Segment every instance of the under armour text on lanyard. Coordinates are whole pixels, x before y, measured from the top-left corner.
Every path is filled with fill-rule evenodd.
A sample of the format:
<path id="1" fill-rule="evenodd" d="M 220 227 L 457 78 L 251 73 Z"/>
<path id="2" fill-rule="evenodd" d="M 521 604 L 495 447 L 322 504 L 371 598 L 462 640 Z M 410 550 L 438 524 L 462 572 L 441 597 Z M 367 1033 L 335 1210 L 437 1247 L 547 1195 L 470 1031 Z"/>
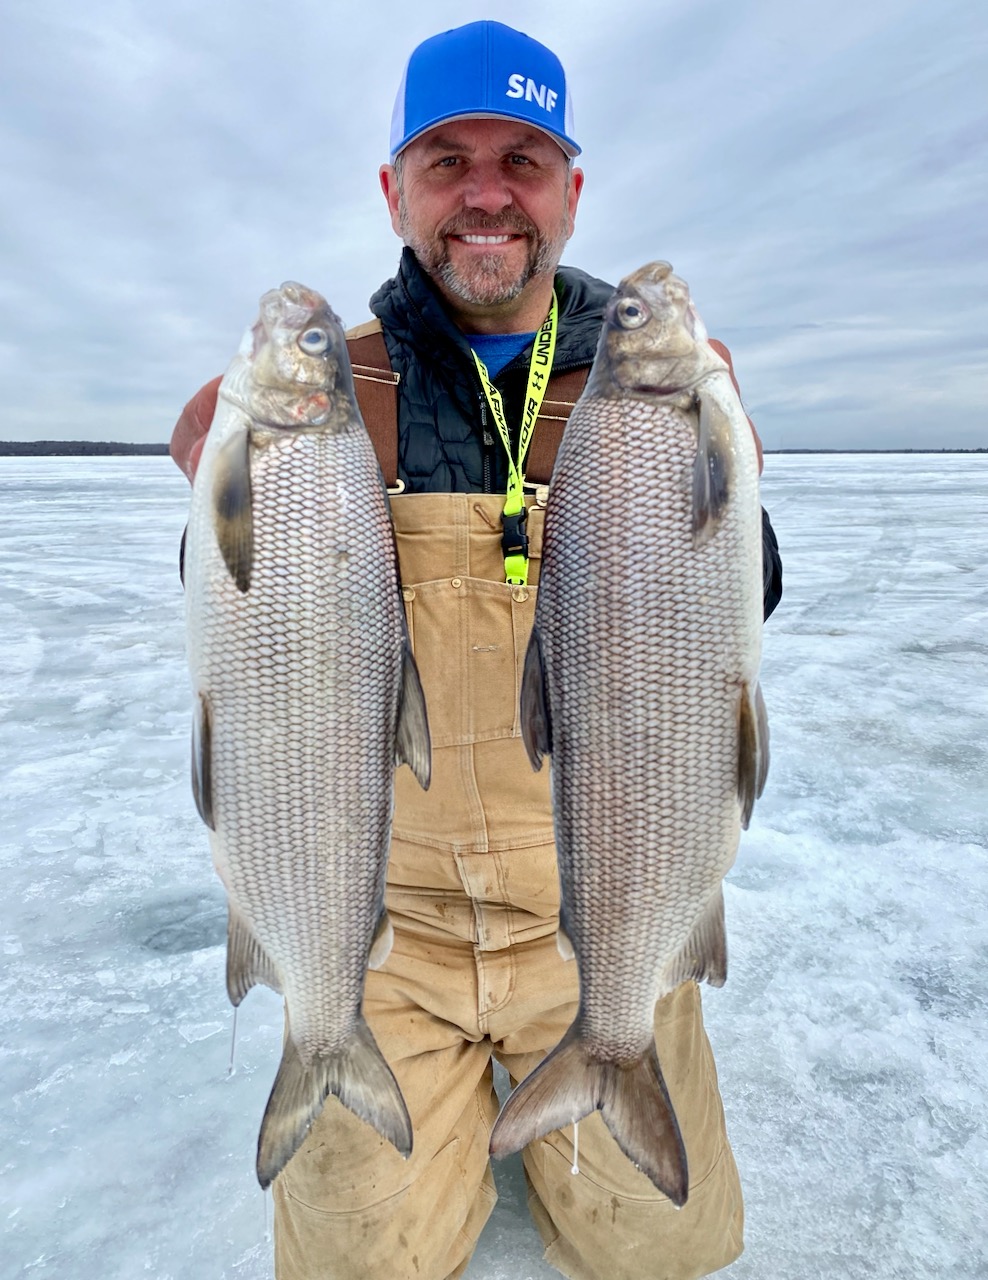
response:
<path id="1" fill-rule="evenodd" d="M 472 351 L 485 395 L 507 455 L 508 465 L 508 485 L 502 515 L 502 549 L 505 566 L 505 581 L 513 585 L 526 585 L 528 572 L 528 539 L 525 531 L 527 512 L 524 501 L 524 464 L 551 372 L 556 336 L 558 309 L 554 291 L 549 314 L 535 338 L 529 373 L 525 404 L 518 440 L 517 459 L 512 454 L 510 434 L 500 393 L 492 384 L 485 366 L 475 351 Z"/>

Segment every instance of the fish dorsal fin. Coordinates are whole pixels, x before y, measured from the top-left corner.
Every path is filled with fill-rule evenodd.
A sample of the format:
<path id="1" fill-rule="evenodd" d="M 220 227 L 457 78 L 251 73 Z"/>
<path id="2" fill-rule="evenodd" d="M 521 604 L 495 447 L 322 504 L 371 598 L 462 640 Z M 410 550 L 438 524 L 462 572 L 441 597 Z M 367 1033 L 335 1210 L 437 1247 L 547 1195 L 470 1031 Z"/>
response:
<path id="1" fill-rule="evenodd" d="M 533 627 L 526 653 L 520 699 L 521 730 L 526 749 L 533 768 L 537 771 L 541 769 L 543 758 L 552 751 L 551 719 L 546 691 L 544 663 L 539 628 Z"/>
<path id="2" fill-rule="evenodd" d="M 251 988 L 258 983 L 265 985 L 280 994 L 283 988 L 275 966 L 255 937 L 247 923 L 231 904 L 229 908 L 227 950 L 227 987 L 229 999 L 234 1006 L 238 1006 Z"/>
<path id="3" fill-rule="evenodd" d="M 235 431 L 219 448 L 216 456 L 212 495 L 213 527 L 223 559 L 239 590 L 244 594 L 249 590 L 254 560 L 254 539 L 250 469 L 251 438 L 249 429 Z"/>
<path id="4" fill-rule="evenodd" d="M 685 944 L 667 965 L 663 975 L 663 991 L 672 991 L 684 981 L 706 982 L 715 987 L 724 986 L 727 974 L 727 957 L 723 891 L 719 887 L 699 917 Z"/>
<path id="5" fill-rule="evenodd" d="M 693 475 L 693 503 L 692 530 L 694 547 L 701 547 L 717 532 L 733 490 L 734 468 L 731 421 L 721 405 L 709 388 L 701 387 L 697 394 L 699 406 L 698 440 Z"/>
<path id="6" fill-rule="evenodd" d="M 424 693 L 414 657 L 406 640 L 403 652 L 402 681 L 395 745 L 395 764 L 408 763 L 423 790 L 428 790 L 431 779 L 431 744 Z"/>
<path id="7" fill-rule="evenodd" d="M 767 777 L 769 762 L 769 732 L 765 704 L 759 683 L 753 687 L 746 683 L 742 686 L 739 714 L 738 796 L 741 807 L 741 824 L 744 829 L 748 828 L 755 800 L 762 794 Z"/>
<path id="8" fill-rule="evenodd" d="M 191 780 L 193 795 L 200 818 L 211 830 L 215 830 L 212 789 L 212 722 L 210 705 L 206 696 L 200 693 L 197 699 L 193 714 L 191 758 Z"/>

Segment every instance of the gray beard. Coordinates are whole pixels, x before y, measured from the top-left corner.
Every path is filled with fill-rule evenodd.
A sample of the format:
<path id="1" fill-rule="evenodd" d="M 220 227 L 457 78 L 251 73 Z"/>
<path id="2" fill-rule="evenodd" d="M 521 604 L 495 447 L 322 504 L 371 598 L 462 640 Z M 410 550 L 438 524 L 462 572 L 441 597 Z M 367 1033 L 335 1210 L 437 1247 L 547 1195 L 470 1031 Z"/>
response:
<path id="1" fill-rule="evenodd" d="M 560 224 L 556 235 L 550 239 L 540 235 L 531 223 L 520 225 L 514 218 L 510 229 L 529 235 L 528 260 L 515 278 L 505 279 L 504 260 L 497 254 L 479 257 L 469 279 L 461 275 L 450 258 L 446 236 L 462 230 L 484 231 L 484 219 L 472 218 L 461 226 L 448 224 L 438 242 L 417 243 L 402 209 L 400 224 L 405 242 L 413 251 L 422 268 L 443 286 L 448 293 L 471 305 L 495 306 L 511 302 L 519 296 L 533 278 L 553 276 L 568 237 L 565 225 Z M 489 230 L 503 228 L 505 219 L 492 220 Z"/>
<path id="2" fill-rule="evenodd" d="M 444 285 L 449 292 L 467 303 L 478 305 L 496 305 L 510 302 L 517 298 L 533 278 L 554 273 L 561 251 L 555 244 L 543 242 L 532 246 L 525 266 L 514 280 L 505 280 L 503 272 L 503 260 L 496 255 L 480 258 L 470 280 L 462 278 L 447 254 L 436 269 L 429 272 Z"/>

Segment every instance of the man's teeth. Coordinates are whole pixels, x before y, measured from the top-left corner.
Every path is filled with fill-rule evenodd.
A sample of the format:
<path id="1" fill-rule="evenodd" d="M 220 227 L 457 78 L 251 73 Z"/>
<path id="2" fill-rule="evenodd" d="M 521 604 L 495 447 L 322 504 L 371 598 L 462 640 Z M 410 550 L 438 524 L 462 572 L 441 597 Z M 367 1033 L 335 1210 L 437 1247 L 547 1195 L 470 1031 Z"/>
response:
<path id="1" fill-rule="evenodd" d="M 464 242 L 470 244 L 493 245 L 503 244 L 508 242 L 514 237 L 506 234 L 489 236 L 474 234 L 464 234 L 457 237 Z"/>

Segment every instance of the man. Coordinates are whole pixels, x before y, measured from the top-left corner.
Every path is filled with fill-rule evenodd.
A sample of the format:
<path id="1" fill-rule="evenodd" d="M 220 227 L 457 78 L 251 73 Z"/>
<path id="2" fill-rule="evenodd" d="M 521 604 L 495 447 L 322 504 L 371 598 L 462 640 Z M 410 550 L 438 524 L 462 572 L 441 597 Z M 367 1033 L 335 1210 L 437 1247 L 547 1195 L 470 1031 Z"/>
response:
<path id="1" fill-rule="evenodd" d="M 428 703 L 433 746 L 433 783 L 426 794 L 405 769 L 398 772 L 387 902 L 396 940 L 386 966 L 368 974 L 364 1013 L 402 1088 L 414 1126 L 414 1151 L 409 1161 L 332 1098 L 275 1184 L 278 1280 L 336 1277 L 438 1280 L 462 1274 L 496 1197 L 486 1152 L 499 1105 L 493 1090 L 492 1055 L 519 1081 L 557 1044 L 577 1010 L 577 974 L 556 951 L 558 894 L 547 771 L 532 773 L 518 732 L 518 683 L 534 609 L 545 495 L 527 496 L 528 522 L 505 510 L 510 467 L 495 421 L 499 390 L 513 452 L 531 389 L 533 339 L 556 312 L 553 377 L 544 393 L 529 474 L 547 480 L 551 448 L 593 358 L 609 286 L 573 269 L 557 269 L 583 191 L 563 69 L 549 49 L 498 23 L 478 22 L 432 38 L 413 52 L 395 104 L 390 162 L 379 171 L 392 222 L 405 246 L 398 275 L 370 300 L 376 319 L 350 335 L 359 393 L 388 481 L 402 482 L 393 510 L 409 627 Z M 545 1241 L 547 1261 L 575 1280 L 689 1280 L 728 1265 L 742 1248 L 742 1204 L 695 983 L 685 983 L 656 1008 L 657 1049 L 689 1155 L 691 1182 L 688 1203 L 679 1211 L 623 1156 L 596 1115 L 580 1124 L 579 1174 L 572 1174 L 571 1134 L 555 1133 L 524 1152 L 532 1215 Z M 215 402 L 215 381 L 188 404 L 172 438 L 172 455 L 191 478 Z M 766 518 L 766 613 L 779 601 L 782 570 Z M 398 375 L 396 407 L 388 408 L 392 371 Z M 634 494 L 621 516 L 633 520 Z"/>

